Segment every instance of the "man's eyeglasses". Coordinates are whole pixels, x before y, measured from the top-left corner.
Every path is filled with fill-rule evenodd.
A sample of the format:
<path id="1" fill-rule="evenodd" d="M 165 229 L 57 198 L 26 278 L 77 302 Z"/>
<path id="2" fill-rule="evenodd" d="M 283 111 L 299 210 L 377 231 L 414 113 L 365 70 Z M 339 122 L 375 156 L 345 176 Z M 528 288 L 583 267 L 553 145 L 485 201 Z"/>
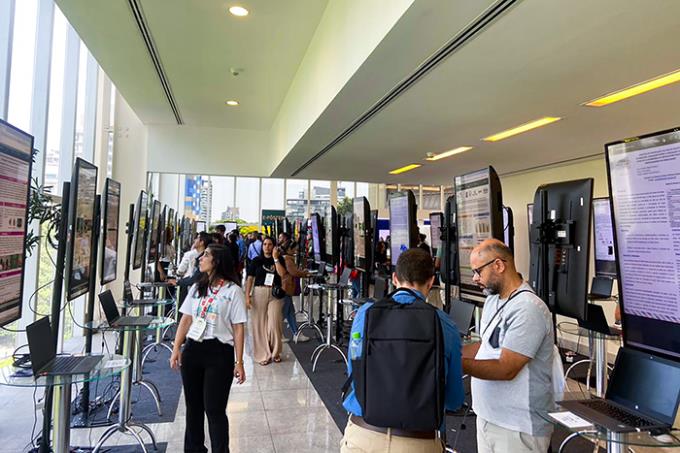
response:
<path id="1" fill-rule="evenodd" d="M 506 262 L 506 260 L 499 258 L 495 258 L 490 261 L 477 268 L 473 268 L 472 270 L 473 276 L 476 275 L 476 276 L 481 277 L 481 272 L 484 268 L 493 263 L 497 260 L 499 260 L 503 262 Z"/>

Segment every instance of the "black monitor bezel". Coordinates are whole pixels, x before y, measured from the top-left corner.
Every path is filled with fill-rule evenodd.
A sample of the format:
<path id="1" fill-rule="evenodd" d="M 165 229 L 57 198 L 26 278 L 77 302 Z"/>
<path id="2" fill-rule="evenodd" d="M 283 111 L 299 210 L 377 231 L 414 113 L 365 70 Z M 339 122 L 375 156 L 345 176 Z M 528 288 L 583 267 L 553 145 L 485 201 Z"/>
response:
<path id="1" fill-rule="evenodd" d="M 113 276 L 111 279 L 107 280 L 104 274 L 104 269 L 106 246 L 106 242 L 108 234 L 108 217 L 111 185 L 118 185 L 118 211 L 117 215 L 118 219 L 118 225 L 115 231 L 116 236 L 118 236 L 120 225 L 120 210 L 121 188 L 121 183 L 112 179 L 107 177 L 105 181 L 105 187 L 103 193 L 102 208 L 102 234 L 100 260 L 100 285 L 105 285 L 117 279 L 117 264 L 114 270 Z M 116 240 L 116 263 L 118 259 L 118 237 Z"/>
<path id="2" fill-rule="evenodd" d="M 325 244 L 323 240 L 322 232 L 323 230 L 322 226 L 321 217 L 318 213 L 312 213 L 310 216 L 310 221 L 312 237 L 312 249 L 314 261 L 318 263 L 323 261 L 323 258 L 325 254 Z M 317 236 L 319 245 L 318 251 L 314 245 L 314 238 L 315 234 Z M 315 232 L 314 223 L 316 220 L 316 230 Z"/>
<path id="3" fill-rule="evenodd" d="M 676 361 L 680 360 L 680 355 L 667 354 L 664 350 L 648 347 L 635 342 L 631 342 L 629 330 L 631 324 L 626 320 L 634 316 L 626 314 L 623 286 L 621 279 L 621 269 L 620 258 L 616 259 L 617 285 L 619 289 L 618 300 L 621 316 L 622 334 L 624 346 L 641 351 L 670 359 Z M 612 217 L 613 233 L 615 248 L 615 252 L 617 257 L 621 256 L 619 252 L 616 215 L 614 206 L 611 176 L 611 169 L 609 155 L 609 148 L 612 146 L 637 141 L 656 136 L 676 132 L 680 132 L 680 126 L 611 142 L 604 145 L 604 150 L 607 175 L 607 180 L 610 204 L 610 212 Z M 679 328 L 676 325 L 675 329 Z M 672 329 L 674 327 L 668 326 Z"/>
<path id="4" fill-rule="evenodd" d="M 335 207 L 331 205 L 327 211 L 325 218 L 324 228 L 325 230 L 325 251 L 324 260 L 329 264 L 335 266 L 339 260 L 339 242 L 338 229 L 337 212 Z M 330 247 L 330 253 L 328 252 Z"/>
<path id="5" fill-rule="evenodd" d="M 148 264 L 154 264 L 158 259 L 158 248 L 160 240 L 159 234 L 160 232 L 159 225 L 160 227 L 161 210 L 162 206 L 159 200 L 155 199 L 152 203 L 150 221 L 146 229 L 147 236 L 148 234 L 146 255 Z M 155 255 L 152 255 L 152 251 L 155 246 Z M 154 227 L 156 230 L 154 235 Z"/>
<path id="6" fill-rule="evenodd" d="M 390 246 L 390 262 L 393 268 L 396 266 L 399 255 L 395 256 L 392 247 L 394 243 L 394 228 L 392 218 L 392 205 L 393 201 L 399 198 L 407 197 L 407 215 L 409 242 L 409 248 L 417 247 L 418 241 L 418 228 L 416 215 L 417 207 L 414 193 L 410 190 L 404 190 L 391 193 L 388 202 L 388 207 L 390 222 L 390 235 L 391 239 Z"/>
<path id="7" fill-rule="evenodd" d="M 92 218 L 93 224 L 97 217 L 97 210 L 96 191 L 98 172 L 98 168 L 89 162 L 79 157 L 75 160 L 70 188 L 68 223 L 68 235 L 65 265 L 64 271 L 65 291 L 66 300 L 70 301 L 88 292 L 90 284 L 90 279 L 97 278 L 92 272 L 96 258 L 93 254 L 95 237 L 95 229 L 100 226 L 92 224 L 90 238 L 89 279 L 78 285 L 74 285 L 72 281 L 75 247 L 75 235 L 77 216 L 77 209 L 78 201 L 77 196 L 80 182 L 79 173 L 80 169 L 94 170 L 94 186 L 92 204 Z"/>
<path id="8" fill-rule="evenodd" d="M 433 212 L 429 214 L 430 225 L 430 244 L 433 256 L 436 256 L 437 251 L 441 246 L 443 244 L 442 239 L 442 232 L 441 230 L 444 226 L 444 214 L 441 212 Z M 432 220 L 434 218 L 439 218 L 439 231 L 434 231 Z M 435 247 L 435 238 L 436 236 L 439 247 Z"/>
<path id="9" fill-rule="evenodd" d="M 141 268 L 145 260 L 144 253 L 146 250 L 146 245 L 144 241 L 144 234 L 148 224 L 148 194 L 143 190 L 141 190 L 136 203 L 135 210 L 133 237 L 133 245 L 132 268 L 134 270 Z M 140 218 L 144 218 L 143 226 Z M 139 254 L 139 261 L 136 260 Z M 141 237 L 141 244 L 139 241 Z"/>
<path id="10" fill-rule="evenodd" d="M 370 204 L 365 196 L 360 197 L 356 197 L 353 199 L 352 218 L 352 230 L 353 238 L 352 238 L 354 262 L 354 267 L 361 270 L 368 271 L 370 268 L 370 252 L 372 239 L 370 233 Z M 359 233 L 364 239 L 364 244 L 363 257 L 358 255 L 359 250 L 357 241 L 354 239 L 359 223 L 364 226 L 363 231 Z M 357 213 L 361 214 L 363 218 L 363 222 L 359 222 L 360 219 L 357 219 Z M 362 204 L 357 211 L 357 203 Z"/>
<path id="11" fill-rule="evenodd" d="M 28 224 L 29 208 L 31 193 L 31 185 L 33 165 L 32 153 L 33 153 L 35 140 L 33 136 L 6 121 L 0 118 L 0 126 L 6 126 L 11 130 L 25 136 L 23 138 L 30 138 L 30 151 L 27 160 L 18 154 L 13 157 L 25 161 L 28 165 L 28 179 L 26 191 L 26 206 L 24 214 L 24 226 L 22 247 L 25 242 L 28 232 Z M 12 304 L 8 307 L 3 307 L 1 313 L 3 313 L 16 307 L 18 309 L 15 315 L 1 321 L 0 327 L 7 325 L 20 319 L 22 315 L 26 264 L 25 266 L 26 253 L 24 249 L 21 252 L 24 261 L 21 267 L 20 287 L 18 301 Z M 21 151 L 6 150 L 6 152 L 12 151 L 12 155 Z"/>

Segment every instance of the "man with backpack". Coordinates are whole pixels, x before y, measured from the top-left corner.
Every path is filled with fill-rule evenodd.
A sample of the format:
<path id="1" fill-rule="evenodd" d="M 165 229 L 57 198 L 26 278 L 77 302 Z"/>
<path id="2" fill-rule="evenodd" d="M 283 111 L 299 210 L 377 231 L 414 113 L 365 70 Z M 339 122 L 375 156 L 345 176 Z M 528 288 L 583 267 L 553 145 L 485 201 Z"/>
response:
<path id="1" fill-rule="evenodd" d="M 368 302 L 359 309 L 352 325 L 349 351 L 348 380 L 344 389 L 347 393 L 343 405 L 350 415 L 341 446 L 341 453 L 356 453 L 386 451 L 393 453 L 409 452 L 438 453 L 443 451 L 443 443 L 437 433 L 444 423 L 445 411 L 458 409 L 463 404 L 464 392 L 462 382 L 461 347 L 459 331 L 445 313 L 427 304 L 425 300 L 434 280 L 434 272 L 431 255 L 421 249 L 415 247 L 401 254 L 392 277 L 396 290 L 384 299 L 374 303 Z"/>
<path id="2" fill-rule="evenodd" d="M 487 296 L 480 324 L 481 343 L 466 346 L 463 351 L 463 370 L 472 377 L 472 394 L 473 408 L 477 416 L 477 440 L 479 453 L 524 452 L 546 452 L 551 444 L 552 424 L 539 415 L 552 409 L 554 401 L 553 381 L 561 376 L 559 372 L 553 378 L 554 354 L 552 318 L 547 306 L 535 293 L 516 270 L 512 253 L 504 243 L 495 239 L 489 239 L 479 244 L 471 253 L 470 260 L 474 282 L 481 287 Z"/>

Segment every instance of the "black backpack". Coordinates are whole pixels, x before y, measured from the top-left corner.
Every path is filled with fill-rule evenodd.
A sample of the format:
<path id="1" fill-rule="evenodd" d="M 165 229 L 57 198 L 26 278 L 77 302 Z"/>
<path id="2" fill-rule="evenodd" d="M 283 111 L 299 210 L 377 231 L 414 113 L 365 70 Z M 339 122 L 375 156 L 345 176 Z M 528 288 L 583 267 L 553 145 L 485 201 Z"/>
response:
<path id="1" fill-rule="evenodd" d="M 375 426 L 414 431 L 437 431 L 442 423 L 444 415 L 445 376 L 444 350 L 442 329 L 436 308 L 426 303 L 421 297 L 409 289 L 401 288 L 376 303 L 367 310 L 362 338 L 362 348 L 360 357 L 352 361 L 352 373 L 344 387 L 345 393 L 353 380 L 357 399 L 362 409 L 363 419 L 368 423 Z M 399 304 L 391 298 L 398 291 L 409 291 L 417 300 L 411 304 Z"/>

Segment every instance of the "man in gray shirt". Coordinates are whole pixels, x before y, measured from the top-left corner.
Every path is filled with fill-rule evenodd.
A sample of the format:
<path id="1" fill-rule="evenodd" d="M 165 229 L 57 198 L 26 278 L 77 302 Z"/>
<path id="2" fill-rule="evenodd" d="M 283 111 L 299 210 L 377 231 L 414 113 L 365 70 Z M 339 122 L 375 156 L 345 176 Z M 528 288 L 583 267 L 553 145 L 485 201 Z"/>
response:
<path id="1" fill-rule="evenodd" d="M 473 281 L 482 288 L 487 296 L 480 325 L 481 343 L 463 347 L 463 372 L 472 376 L 472 391 L 473 407 L 477 415 L 477 440 L 479 453 L 524 452 L 546 452 L 550 444 L 552 425 L 538 414 L 552 409 L 554 400 L 552 381 L 553 335 L 551 315 L 546 305 L 533 291 L 516 270 L 512 253 L 507 246 L 500 241 L 492 239 L 480 243 L 470 254 L 470 264 L 473 271 Z"/>

